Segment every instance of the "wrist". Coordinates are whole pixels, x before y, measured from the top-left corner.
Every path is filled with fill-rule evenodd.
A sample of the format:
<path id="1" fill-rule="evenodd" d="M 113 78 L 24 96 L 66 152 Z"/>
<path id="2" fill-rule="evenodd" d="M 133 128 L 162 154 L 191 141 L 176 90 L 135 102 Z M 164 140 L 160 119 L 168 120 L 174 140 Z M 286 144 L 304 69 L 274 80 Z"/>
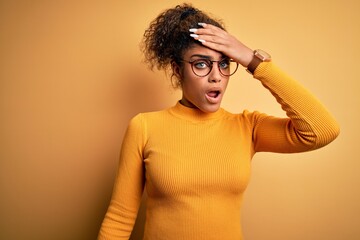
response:
<path id="1" fill-rule="evenodd" d="M 241 58 L 238 62 L 245 68 L 247 68 L 249 64 L 252 60 L 254 55 L 254 51 L 252 49 L 245 47 L 247 48 L 245 48 L 241 51 L 242 53 Z"/>

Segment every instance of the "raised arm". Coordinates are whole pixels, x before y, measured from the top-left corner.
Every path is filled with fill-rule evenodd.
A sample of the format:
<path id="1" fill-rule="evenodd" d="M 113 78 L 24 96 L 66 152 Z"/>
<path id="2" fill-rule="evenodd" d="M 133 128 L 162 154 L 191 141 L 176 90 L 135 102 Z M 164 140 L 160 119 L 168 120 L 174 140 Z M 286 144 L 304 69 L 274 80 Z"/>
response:
<path id="1" fill-rule="evenodd" d="M 284 73 L 271 62 L 262 62 L 255 70 L 254 77 L 260 81 L 271 93 L 281 105 L 289 118 L 277 118 L 259 114 L 255 115 L 253 121 L 254 125 L 253 138 L 255 151 L 288 152 L 296 152 L 307 151 L 322 147 L 334 140 L 339 133 L 339 127 L 337 123 L 331 115 L 318 100 L 296 81 Z M 188 30 L 196 35 L 191 35 L 205 46 L 220 52 L 240 63 L 243 67 L 247 68 L 254 56 L 254 52 L 235 37 L 223 30 L 219 28 L 209 24 L 200 23 L 198 29 Z"/>
<path id="2" fill-rule="evenodd" d="M 254 77 L 260 81 L 271 93 L 281 105 L 282 108 L 286 113 L 289 118 L 279 118 L 263 115 L 258 115 L 255 121 L 253 134 L 255 151 L 288 152 L 299 152 L 313 150 L 325 146 L 336 138 L 339 133 L 339 126 L 333 117 L 319 101 L 306 89 L 293 79 L 287 75 L 271 62 L 264 62 L 259 65 L 255 72 Z"/>

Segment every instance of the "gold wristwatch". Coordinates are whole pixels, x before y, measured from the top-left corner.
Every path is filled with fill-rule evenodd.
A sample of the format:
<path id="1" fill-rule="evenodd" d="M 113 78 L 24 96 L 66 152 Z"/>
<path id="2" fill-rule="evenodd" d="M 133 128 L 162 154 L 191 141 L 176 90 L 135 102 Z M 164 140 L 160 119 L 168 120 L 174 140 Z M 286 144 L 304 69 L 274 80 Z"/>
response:
<path id="1" fill-rule="evenodd" d="M 254 74 L 255 71 L 258 66 L 261 62 L 267 62 L 271 61 L 271 56 L 263 50 L 258 49 L 254 51 L 254 54 L 253 58 L 247 67 L 247 71 L 252 74 Z"/>

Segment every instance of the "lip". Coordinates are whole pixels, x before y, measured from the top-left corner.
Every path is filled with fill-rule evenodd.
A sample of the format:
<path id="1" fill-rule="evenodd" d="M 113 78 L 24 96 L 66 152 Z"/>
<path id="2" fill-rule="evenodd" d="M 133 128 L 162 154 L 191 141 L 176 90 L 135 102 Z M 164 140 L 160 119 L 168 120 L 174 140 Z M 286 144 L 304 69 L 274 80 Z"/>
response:
<path id="1" fill-rule="evenodd" d="M 209 103 L 216 104 L 221 102 L 222 96 L 222 89 L 219 87 L 211 87 L 213 88 L 209 88 L 205 93 L 205 97 Z M 214 93 L 212 92 L 217 92 L 217 94 L 214 98 L 210 93 Z"/>

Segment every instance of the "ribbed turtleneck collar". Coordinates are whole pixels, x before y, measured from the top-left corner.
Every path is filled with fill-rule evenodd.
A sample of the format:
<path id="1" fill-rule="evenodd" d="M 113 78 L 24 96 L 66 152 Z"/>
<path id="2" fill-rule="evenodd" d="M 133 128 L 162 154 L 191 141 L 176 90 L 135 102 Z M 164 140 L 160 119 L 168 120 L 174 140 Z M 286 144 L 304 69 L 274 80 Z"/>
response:
<path id="1" fill-rule="evenodd" d="M 220 118 L 224 113 L 224 109 L 220 108 L 215 112 L 209 113 L 202 112 L 202 111 L 196 108 L 190 108 L 183 105 L 178 101 L 175 106 L 169 109 L 170 113 L 180 118 L 191 121 L 195 122 L 200 121 L 212 120 Z"/>

